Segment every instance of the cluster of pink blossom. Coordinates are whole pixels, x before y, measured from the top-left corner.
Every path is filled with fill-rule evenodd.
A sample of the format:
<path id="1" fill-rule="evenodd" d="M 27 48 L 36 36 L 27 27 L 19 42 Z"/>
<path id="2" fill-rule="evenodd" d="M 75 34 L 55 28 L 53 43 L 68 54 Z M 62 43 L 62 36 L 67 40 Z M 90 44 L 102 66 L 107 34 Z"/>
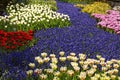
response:
<path id="1" fill-rule="evenodd" d="M 113 10 L 109 10 L 108 9 L 107 14 L 93 14 L 91 15 L 99 20 L 98 25 L 99 25 L 103 28 L 105 28 L 112 29 L 115 33 L 120 34 L 120 12 L 118 11 Z"/>

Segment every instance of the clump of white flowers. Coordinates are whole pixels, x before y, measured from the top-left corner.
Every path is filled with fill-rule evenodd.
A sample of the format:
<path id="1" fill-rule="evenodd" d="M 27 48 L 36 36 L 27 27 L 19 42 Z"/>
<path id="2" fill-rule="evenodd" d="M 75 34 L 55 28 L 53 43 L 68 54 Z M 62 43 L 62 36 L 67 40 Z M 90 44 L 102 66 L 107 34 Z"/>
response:
<path id="1" fill-rule="evenodd" d="M 76 53 L 71 53 L 67 56 L 64 56 L 67 54 L 63 51 L 60 51 L 58 55 L 52 54 L 48 55 L 46 52 L 40 54 L 42 55 L 35 57 L 35 63 L 30 63 L 29 66 L 31 69 L 27 71 L 26 70 L 26 74 L 30 77 L 26 77 L 29 79 L 33 78 L 34 79 L 32 76 L 32 74 L 36 74 L 36 77 L 43 80 L 74 80 L 120 80 L 120 73 L 119 75 L 120 69 L 120 60 L 112 59 L 108 61 L 104 60 L 106 59 L 99 55 L 96 56 L 97 59 L 94 59 L 88 58 L 86 54 L 79 53 L 81 54 L 76 55 Z M 39 60 L 43 61 L 40 64 Z M 45 60 L 47 57 L 47 63 Z"/>
<path id="2" fill-rule="evenodd" d="M 51 7 L 49 5 L 33 4 L 23 5 L 25 4 L 15 4 L 17 5 L 13 5 L 7 6 L 8 15 L 6 16 L 0 16 L 0 26 L 2 26 L 1 28 L 6 30 L 9 31 L 14 31 L 21 30 L 25 31 L 30 30 L 49 28 L 54 27 L 61 27 L 68 26 L 70 24 L 69 21 L 70 20 L 69 16 L 61 13 L 56 12 L 49 8 Z"/>
<path id="3" fill-rule="evenodd" d="M 115 6 L 114 5 L 113 10 L 119 11 L 120 13 L 120 6 Z"/>

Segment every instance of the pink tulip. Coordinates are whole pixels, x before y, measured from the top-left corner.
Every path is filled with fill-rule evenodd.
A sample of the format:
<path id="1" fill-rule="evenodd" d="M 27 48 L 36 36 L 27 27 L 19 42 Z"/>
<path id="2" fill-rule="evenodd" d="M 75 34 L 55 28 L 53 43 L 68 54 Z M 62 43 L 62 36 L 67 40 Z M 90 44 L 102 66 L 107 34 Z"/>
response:
<path id="1" fill-rule="evenodd" d="M 120 15 L 119 11 L 109 10 L 108 10 L 106 15 L 100 14 L 93 14 L 91 15 L 100 20 L 100 22 L 98 22 L 98 24 L 99 25 L 106 28 L 113 29 L 115 33 L 116 31 L 117 35 L 119 33 L 120 35 L 120 30 L 119 32 L 120 28 Z"/>

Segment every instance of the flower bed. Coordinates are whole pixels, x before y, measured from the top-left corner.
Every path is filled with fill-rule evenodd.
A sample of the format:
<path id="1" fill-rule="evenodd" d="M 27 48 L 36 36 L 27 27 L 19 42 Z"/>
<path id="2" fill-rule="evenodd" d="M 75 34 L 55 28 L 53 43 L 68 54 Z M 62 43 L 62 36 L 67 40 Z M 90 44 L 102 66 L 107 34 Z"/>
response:
<path id="1" fill-rule="evenodd" d="M 100 2 L 94 2 L 94 3 L 86 5 L 82 10 L 82 12 L 85 12 L 90 14 L 95 13 L 101 14 L 105 14 L 106 11 L 111 9 L 110 5 L 106 3 Z"/>
<path id="2" fill-rule="evenodd" d="M 37 43 L 31 47 L 26 47 L 25 50 L 21 51 L 16 51 L 12 50 L 9 54 L 1 54 L 2 52 L 0 51 L 0 79 L 3 80 L 34 80 L 41 79 L 39 80 L 45 79 L 50 80 L 60 80 L 78 80 L 86 78 L 86 80 L 92 79 L 90 80 L 102 79 L 100 80 L 109 79 L 107 80 L 114 79 L 119 79 L 120 75 L 119 70 L 120 66 L 119 61 L 120 63 L 120 53 L 119 55 L 120 47 L 120 39 L 119 35 L 109 33 L 99 29 L 95 27 L 96 25 L 96 21 L 95 19 L 90 17 L 88 13 L 79 12 L 80 9 L 76 8 L 73 4 L 58 2 L 57 3 L 58 9 L 56 13 L 58 12 L 61 14 L 65 14 L 69 15 L 71 23 L 72 23 L 71 26 L 63 28 L 53 28 L 45 29 L 34 31 L 34 37 L 38 39 Z M 10 27 L 6 26 L 2 29 L 4 29 L 8 28 Z M 96 59 L 96 55 L 102 55 L 97 57 Z M 66 51 L 64 52 L 60 52 L 59 54 L 59 51 Z M 36 14 L 34 17 L 36 20 Z M 40 53 L 42 52 L 48 52 L 46 53 Z M 80 52 L 85 54 L 79 54 Z M 60 75 L 56 76 L 56 73 Z M 58 25 L 55 27 L 59 26 L 59 24 L 55 24 Z M 74 53 L 69 53 L 71 52 L 76 52 Z M 13 10 L 12 14 L 15 11 Z M 24 5 L 21 7 L 25 7 Z M 11 32 L 7 32 L 5 33 L 9 33 Z M 77 72 L 76 70 L 78 70 L 78 74 Z M 29 35 L 29 32 L 25 32 L 28 33 Z M 103 56 L 104 58 L 100 57 Z"/>
<path id="3" fill-rule="evenodd" d="M 99 14 L 95 14 L 91 15 L 93 16 L 99 20 L 98 25 L 102 28 L 106 28 L 104 29 L 110 32 L 112 31 L 113 32 L 117 34 L 120 34 L 120 12 L 118 11 L 110 10 L 106 12 L 108 13 L 105 15 Z"/>
<path id="4" fill-rule="evenodd" d="M 49 6 L 45 5 L 44 6 L 37 4 L 32 4 L 26 5 L 22 4 L 20 5 L 16 4 L 14 7 L 14 5 L 8 6 L 7 10 L 9 14 L 8 16 L 0 16 L 0 26 L 4 26 L 2 27 L 0 27 L 0 29 L 2 29 L 6 31 L 16 31 L 20 30 L 24 31 L 33 30 L 45 29 L 46 28 L 61 27 L 67 26 L 71 23 L 69 21 L 70 19 L 68 15 L 61 14 L 51 10 Z"/>
<path id="5" fill-rule="evenodd" d="M 6 32 L 2 30 L 0 30 L 0 47 L 2 51 L 6 50 L 4 51 L 9 51 L 13 50 L 11 51 L 18 49 L 19 49 L 24 46 L 24 47 L 27 46 L 28 47 L 27 43 L 28 45 L 30 42 L 31 40 L 32 42 L 33 37 L 33 33 L 30 29 L 28 32 L 19 31 L 15 32 Z"/>
<path id="6" fill-rule="evenodd" d="M 111 80 L 109 79 L 115 80 L 119 80 L 120 78 L 119 72 L 120 64 L 120 60 L 113 59 L 109 61 L 105 61 L 105 58 L 103 58 L 99 55 L 97 55 L 97 59 L 95 59 L 85 58 L 87 57 L 86 55 L 81 53 L 77 55 L 75 53 L 71 53 L 67 56 L 65 56 L 65 52 L 61 51 L 59 54 L 59 57 L 55 57 L 58 56 L 58 55 L 53 54 L 47 55 L 47 53 L 41 53 L 41 56 L 39 56 L 35 57 L 35 63 L 29 63 L 30 70 L 26 71 L 27 76 L 26 80 L 32 79 L 31 80 L 37 79 L 44 80 L 76 80 Z M 49 66 L 46 66 L 47 65 Z"/>

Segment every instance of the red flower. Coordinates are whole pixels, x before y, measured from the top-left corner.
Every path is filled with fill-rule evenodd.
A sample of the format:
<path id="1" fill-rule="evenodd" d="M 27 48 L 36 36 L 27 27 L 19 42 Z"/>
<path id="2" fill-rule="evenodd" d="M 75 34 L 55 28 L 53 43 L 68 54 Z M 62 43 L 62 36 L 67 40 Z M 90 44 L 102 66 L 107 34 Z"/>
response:
<path id="1" fill-rule="evenodd" d="M 2 30 L 0 30 L 0 47 L 4 47 L 6 49 L 16 49 L 17 47 L 21 47 L 28 43 L 28 42 L 32 40 L 33 36 L 32 38 L 33 31 L 31 30 L 30 30 L 27 32 L 22 31 L 12 32 L 6 32 Z"/>

